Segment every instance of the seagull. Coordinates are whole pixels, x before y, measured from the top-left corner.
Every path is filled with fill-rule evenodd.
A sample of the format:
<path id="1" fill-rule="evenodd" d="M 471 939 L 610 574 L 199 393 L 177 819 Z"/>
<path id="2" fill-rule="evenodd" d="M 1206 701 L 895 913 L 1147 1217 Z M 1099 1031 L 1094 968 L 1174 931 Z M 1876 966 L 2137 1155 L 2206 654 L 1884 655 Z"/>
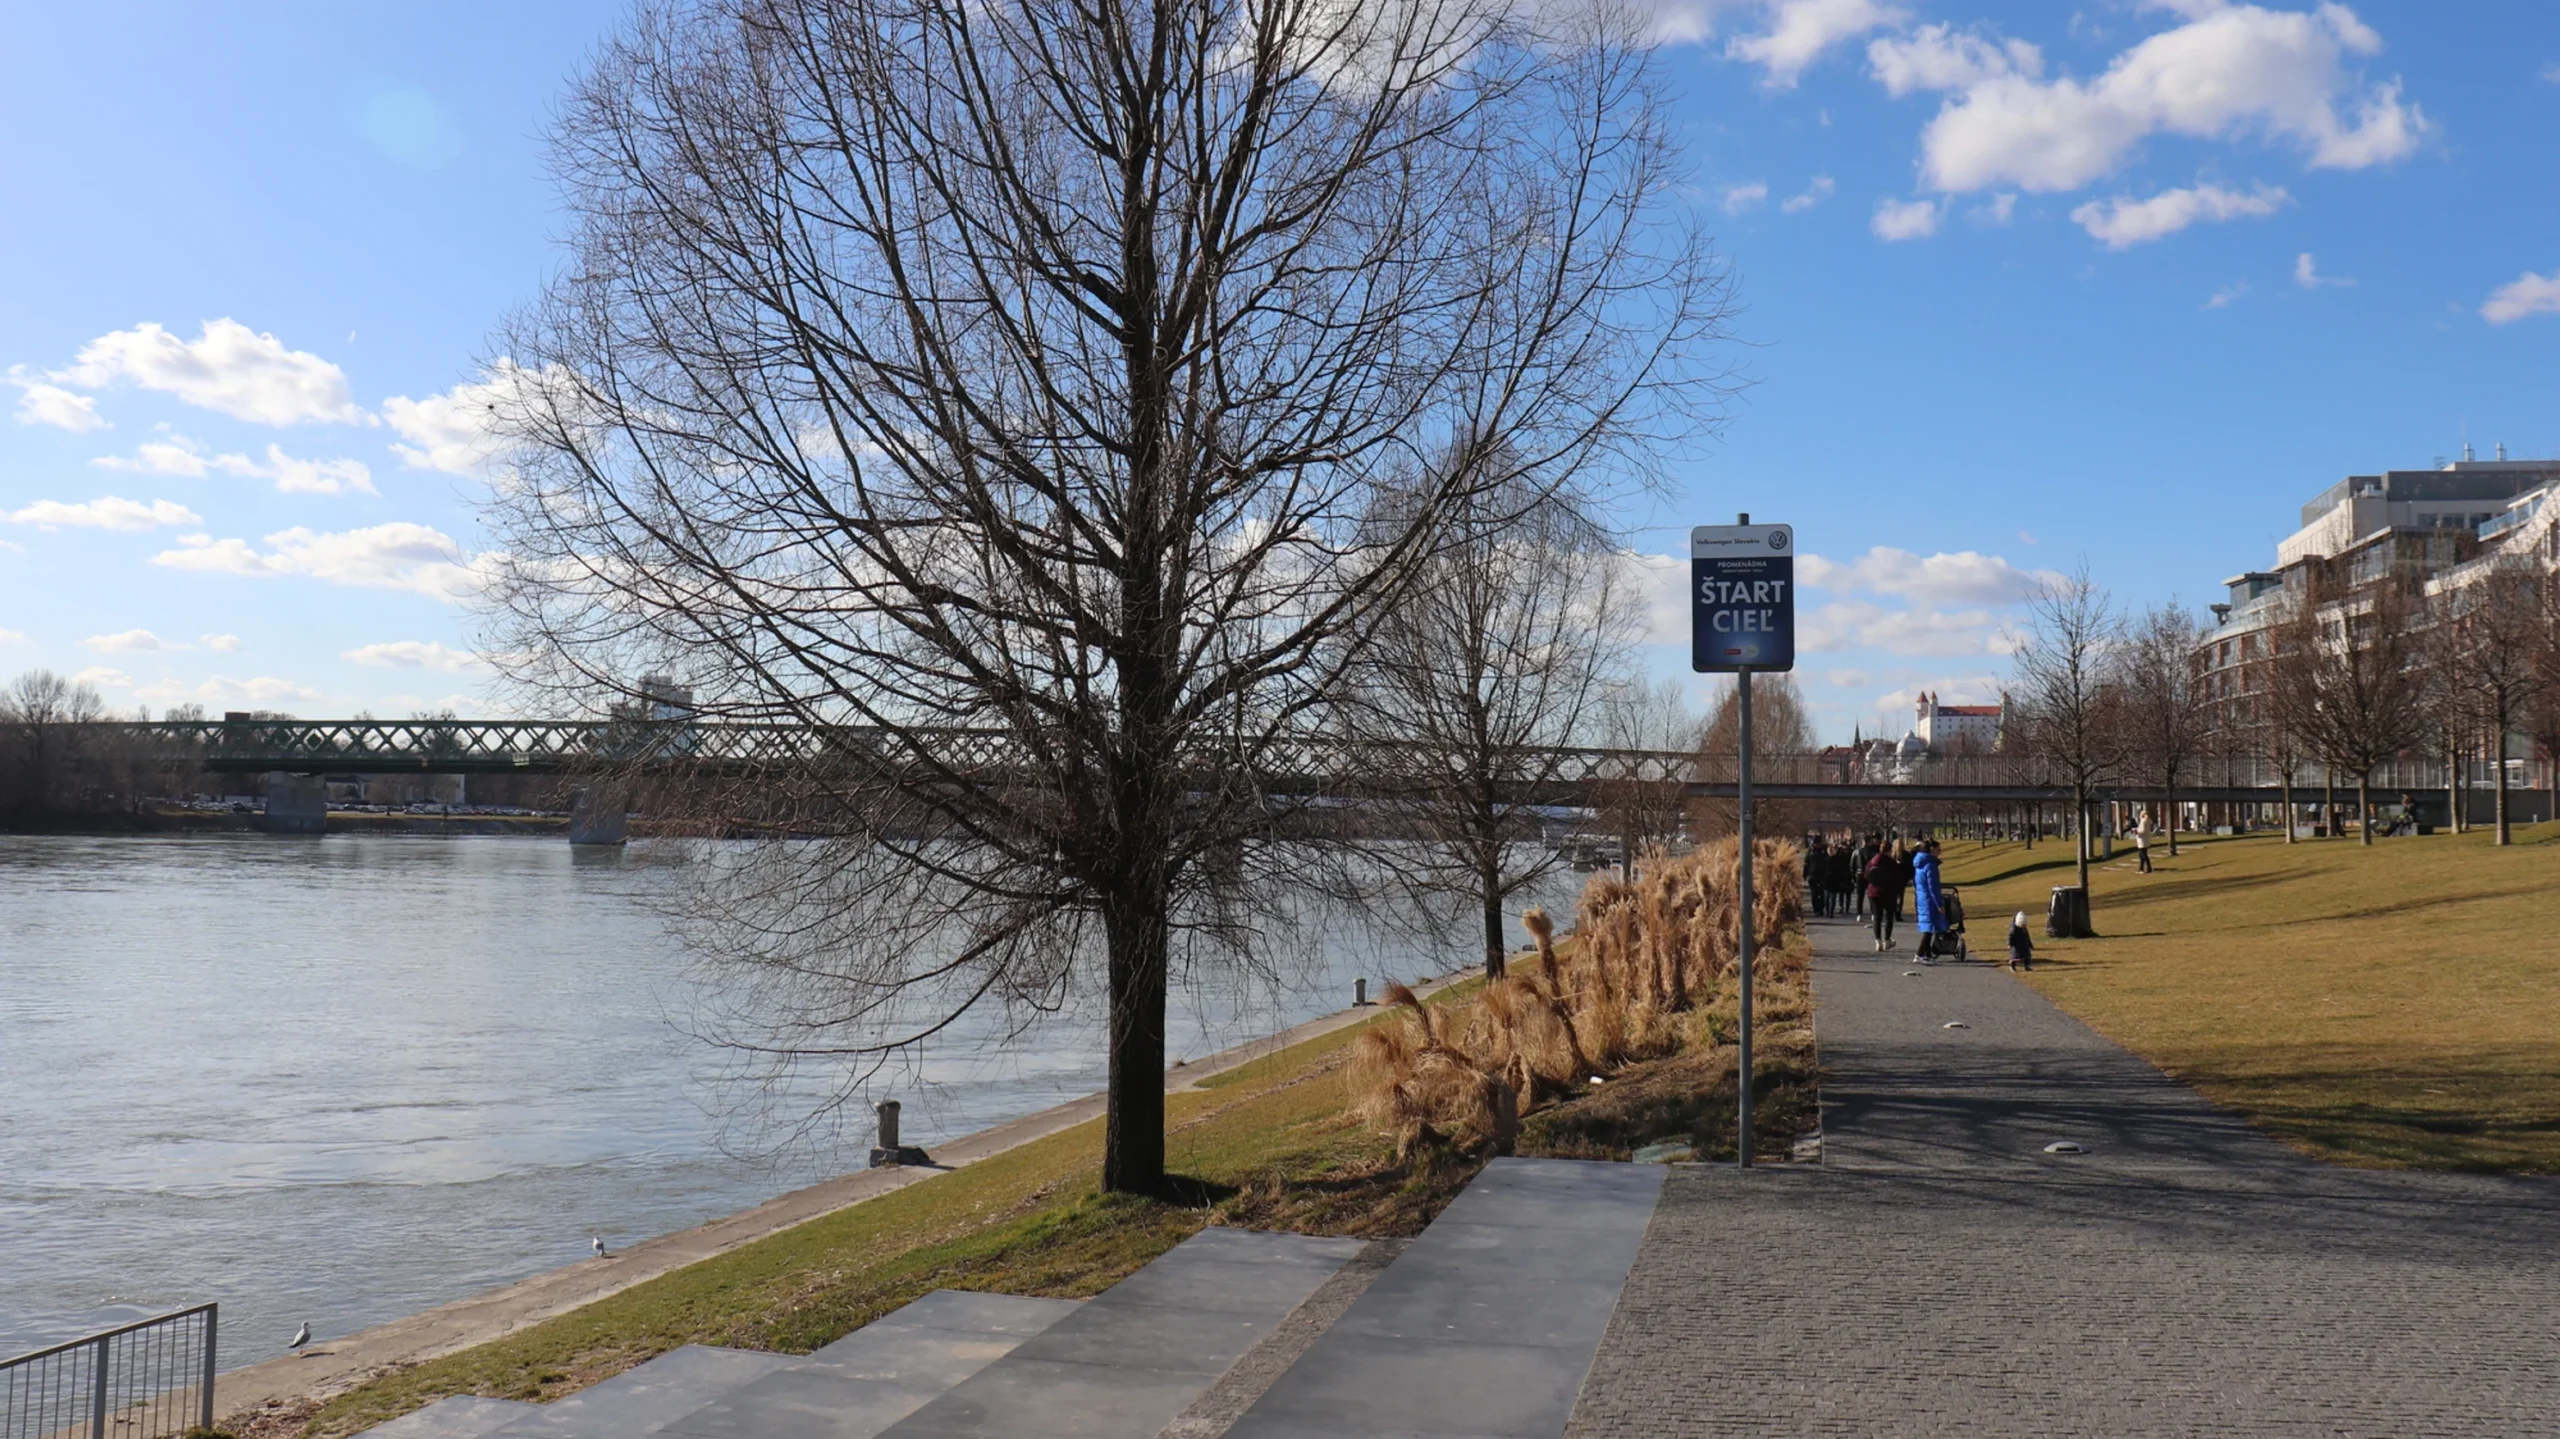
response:
<path id="1" fill-rule="evenodd" d="M 310 1325 L 305 1321 L 300 1326 L 288 1345 L 288 1351 L 299 1351 L 309 1343 L 311 1338 Z"/>
<path id="2" fill-rule="evenodd" d="M 599 1235 L 591 1238 L 591 1243 L 594 1254 L 598 1257 L 605 1257 L 608 1252 L 605 1244 Z"/>

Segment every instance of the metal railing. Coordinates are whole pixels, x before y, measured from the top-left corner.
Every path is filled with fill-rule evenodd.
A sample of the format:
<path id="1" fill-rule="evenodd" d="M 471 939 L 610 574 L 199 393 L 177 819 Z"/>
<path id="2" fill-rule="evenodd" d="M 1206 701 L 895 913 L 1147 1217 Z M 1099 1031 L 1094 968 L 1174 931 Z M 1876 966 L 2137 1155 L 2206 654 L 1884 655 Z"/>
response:
<path id="1" fill-rule="evenodd" d="M 212 1428 L 218 1305 L 207 1303 L 97 1333 L 0 1362 L 0 1439 L 175 1439 L 193 1428 Z"/>

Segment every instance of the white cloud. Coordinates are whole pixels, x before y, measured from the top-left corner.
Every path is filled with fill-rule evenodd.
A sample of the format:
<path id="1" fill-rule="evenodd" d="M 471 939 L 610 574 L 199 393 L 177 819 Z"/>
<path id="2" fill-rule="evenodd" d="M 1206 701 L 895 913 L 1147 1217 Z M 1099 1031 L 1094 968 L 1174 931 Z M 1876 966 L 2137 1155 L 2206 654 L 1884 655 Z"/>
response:
<path id="1" fill-rule="evenodd" d="M 2174 188 L 2141 200 L 2124 195 L 2086 203 L 2071 210 L 2071 219 L 2111 249 L 2122 249 L 2168 236 L 2197 223 L 2272 216 L 2291 200 L 2284 188 L 2261 185 L 2248 194 L 2206 183 L 2190 188 Z"/>
<path id="2" fill-rule="evenodd" d="M 298 459 L 285 453 L 278 445 L 269 444 L 263 464 L 240 456 L 222 456 L 216 463 L 231 473 L 273 480 L 275 489 L 281 492 L 332 495 L 355 492 L 378 495 L 367 466 L 357 460 L 345 457 L 323 460 Z"/>
<path id="3" fill-rule="evenodd" d="M 124 671 L 104 666 L 91 666 L 69 676 L 72 683 L 101 689 L 126 687 L 133 682 Z"/>
<path id="4" fill-rule="evenodd" d="M 242 640 L 236 635 L 208 633 L 199 637 L 199 642 L 205 649 L 217 652 L 235 652 L 242 647 Z"/>
<path id="5" fill-rule="evenodd" d="M 1802 615 L 1798 629 L 1798 648 L 1807 652 L 1878 650 L 1905 656 L 2004 654 L 2011 648 L 2002 618 L 1986 608 L 1945 610 L 1926 605 L 1896 608 L 1854 598 L 1816 606 Z"/>
<path id="6" fill-rule="evenodd" d="M 137 628 L 121 632 L 88 637 L 81 642 L 85 648 L 102 653 L 154 652 L 186 649 L 186 644 L 163 640 L 150 630 Z"/>
<path id="7" fill-rule="evenodd" d="M 1736 214 L 1757 207 L 1766 201 L 1770 189 L 1765 182 L 1755 181 L 1727 187 L 1722 194 L 1721 205 L 1727 214 Z"/>
<path id="8" fill-rule="evenodd" d="M 1896 98 L 1918 91 L 1953 91 L 2006 75 L 2041 76 L 2044 62 L 2038 47 L 2021 40 L 1995 41 L 1976 34 L 1958 32 L 1946 24 L 1925 25 L 1906 37 L 1884 37 L 1871 42 L 1867 50 L 1872 74 Z"/>
<path id="9" fill-rule="evenodd" d="M 286 678 L 267 676 L 244 678 L 216 675 L 192 684 L 165 674 L 152 684 L 133 686 L 134 698 L 165 707 L 188 703 L 200 704 L 214 711 L 229 707 L 268 708 L 286 700 L 316 702 L 325 698 L 319 691 Z"/>
<path id="10" fill-rule="evenodd" d="M 411 640 L 371 644 L 342 652 L 341 658 L 366 667 L 433 670 L 451 673 L 460 673 L 487 670 L 487 662 L 477 653 L 449 648 L 438 642 Z"/>
<path id="11" fill-rule="evenodd" d="M 313 422 L 362 423 L 370 419 L 353 402 L 345 375 L 336 365 L 307 352 L 291 350 L 274 337 L 225 318 L 205 322 L 196 341 L 184 341 L 155 322 L 104 335 L 84 346 L 71 366 L 49 377 L 85 389 L 97 389 L 122 378 L 146 389 L 170 393 L 186 403 L 256 423 L 279 426 Z"/>
<path id="12" fill-rule="evenodd" d="M 1964 605 L 1997 605 L 2015 603 L 2030 597 L 2057 577 L 2048 573 L 2021 569 L 2002 557 L 1972 551 L 1940 552 L 1925 556 L 1892 546 L 1877 546 L 1845 564 L 1809 552 L 1798 559 L 1798 577 L 1805 586 L 1835 593 L 1865 592 Z"/>
<path id="13" fill-rule="evenodd" d="M 201 517 L 185 507 L 163 499 L 147 503 L 110 496 L 86 502 L 73 503 L 45 500 L 4 515 L 9 522 L 53 529 L 66 527 L 134 531 L 157 527 L 202 524 Z"/>
<path id="14" fill-rule="evenodd" d="M 185 437 L 172 435 L 168 440 L 143 443 L 132 456 L 104 456 L 93 459 L 91 465 L 116 471 L 201 479 L 214 471 L 239 476 L 272 480 L 277 491 L 289 493 L 338 494 L 354 492 L 378 494 L 366 465 L 352 458 L 309 460 L 290 456 L 274 443 L 267 446 L 263 461 L 240 454 L 205 455 L 201 445 Z"/>
<path id="15" fill-rule="evenodd" d="M 1783 213 L 1796 214 L 1814 207 L 1833 194 L 1836 187 L 1833 177 L 1826 174 L 1820 174 L 1813 177 L 1805 190 L 1783 201 L 1780 207 Z"/>
<path id="16" fill-rule="evenodd" d="M 2539 72 L 2539 77 L 2547 83 L 2560 84 L 2560 62 L 2546 62 Z"/>
<path id="17" fill-rule="evenodd" d="M 183 437 L 173 436 L 170 440 L 147 442 L 139 446 L 133 456 L 99 456 L 88 463 L 99 468 L 133 473 L 188 478 L 204 478 L 208 472 L 208 466 L 199 446 Z"/>
<path id="18" fill-rule="evenodd" d="M 0 628 L 0 644 L 13 644 L 25 642 L 26 637 L 24 632 L 12 629 Z"/>
<path id="19" fill-rule="evenodd" d="M 1691 637 L 1690 563 L 1685 557 L 1628 551 L 1621 553 L 1622 576 L 1630 591 L 1640 597 L 1644 611 L 1643 643 L 1689 645 Z"/>
<path id="20" fill-rule="evenodd" d="M 2494 291 L 2479 311 L 2490 324 L 2504 324 L 2536 314 L 2560 314 L 2560 271 L 2549 276 L 2527 271 L 2517 279 Z"/>
<path id="21" fill-rule="evenodd" d="M 457 602 L 477 594 L 486 582 L 480 561 L 465 556 L 454 540 L 429 526 L 396 522 L 336 533 L 318 533 L 299 527 L 264 536 L 263 551 L 238 538 L 215 539 L 203 534 L 180 536 L 177 548 L 152 556 L 152 563 L 176 569 L 251 577 L 304 576 L 343 586 L 404 590 Z"/>
<path id="22" fill-rule="evenodd" d="M 2012 221 L 2018 196 L 2016 192 L 2003 191 L 1994 195 L 1987 201 L 1970 212 L 1973 219 L 1982 224 L 1993 226 L 2005 226 Z"/>
<path id="23" fill-rule="evenodd" d="M 2224 308 L 2248 294 L 2250 288 L 2245 280 L 2240 280 L 2215 292 L 2201 308 L 2212 309 Z"/>
<path id="24" fill-rule="evenodd" d="M 2183 7 L 2189 23 L 2148 38 L 2116 57 L 2104 74 L 2087 82 L 2065 77 L 2047 82 L 2015 70 L 1968 80 L 1951 93 L 1922 136 L 1922 171 L 1929 186 L 1962 193 L 2010 184 L 2040 193 L 2076 190 L 2117 170 L 2143 141 L 2158 133 L 2213 140 L 2256 134 L 2300 146 L 2313 167 L 2354 169 L 2393 161 L 2411 154 L 2429 125 L 2418 106 L 2403 102 L 2397 80 L 2366 86 L 2346 68 L 2352 59 L 2378 53 L 2381 39 L 2344 6 L 2332 3 L 2308 12 L 2275 11 L 2254 5 L 2198 4 Z M 1897 73 L 1916 85 L 1923 71 L 1917 64 Z"/>
<path id="25" fill-rule="evenodd" d="M 1871 219 L 1870 228 L 1876 236 L 1890 243 L 1928 237 L 1936 233 L 1940 216 L 1939 205 L 1929 200 L 1896 200 L 1889 198 L 1880 201 Z"/>
<path id="26" fill-rule="evenodd" d="M 1763 67 L 1767 84 L 1779 88 L 1793 88 L 1806 69 L 1830 48 L 1876 30 L 1905 22 L 1909 12 L 1872 0 L 1767 0 L 1769 28 L 1765 34 L 1736 37 L 1726 45 L 1727 56 Z"/>
<path id="27" fill-rule="evenodd" d="M 435 470 L 468 478 L 490 478 L 490 468 L 511 446 L 499 433 L 500 415 L 527 393 L 536 376 L 503 358 L 484 371 L 482 378 L 420 400 L 397 396 L 383 402 L 383 417 L 405 442 L 392 446 L 408 467 Z"/>
<path id="28" fill-rule="evenodd" d="M 18 423 L 52 426 L 76 433 L 84 433 L 108 427 L 107 422 L 96 413 L 93 399 L 50 384 L 30 383 L 25 386 L 15 409 Z"/>
<path id="29" fill-rule="evenodd" d="M 2324 287 L 2353 287 L 2357 282 L 2351 278 L 2327 276 L 2317 273 L 2313 255 L 2309 252 L 2302 252 L 2297 257 L 2293 273 L 2296 284 L 2302 288 L 2313 289 Z"/>

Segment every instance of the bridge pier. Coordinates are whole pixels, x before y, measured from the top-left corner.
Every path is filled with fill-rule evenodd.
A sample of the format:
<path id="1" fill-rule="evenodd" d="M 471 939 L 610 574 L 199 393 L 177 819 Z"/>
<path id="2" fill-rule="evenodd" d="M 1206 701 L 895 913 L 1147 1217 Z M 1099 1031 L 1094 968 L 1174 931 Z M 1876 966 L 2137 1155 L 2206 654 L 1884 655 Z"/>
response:
<path id="1" fill-rule="evenodd" d="M 265 831 L 272 834 L 317 835 L 325 833 L 327 814 L 327 786 L 320 776 L 272 772 L 267 776 L 264 824 Z"/>
<path id="2" fill-rule="evenodd" d="M 569 840 L 572 845 L 621 845 L 627 842 L 628 813 L 626 792 L 618 785 L 597 784 L 578 787 L 574 794 L 569 829 Z"/>

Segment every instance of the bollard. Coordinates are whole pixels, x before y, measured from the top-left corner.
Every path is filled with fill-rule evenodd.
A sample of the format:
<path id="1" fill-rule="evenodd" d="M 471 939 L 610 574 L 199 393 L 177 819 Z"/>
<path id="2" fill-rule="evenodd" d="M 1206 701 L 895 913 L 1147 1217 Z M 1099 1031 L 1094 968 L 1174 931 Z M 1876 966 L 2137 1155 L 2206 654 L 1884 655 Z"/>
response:
<path id="1" fill-rule="evenodd" d="M 888 1100 L 876 1104 L 878 1131 L 877 1142 L 870 1152 L 869 1167 L 885 1167 L 914 1164 L 923 1165 L 932 1163 L 928 1154 L 920 1148 L 902 1145 L 899 1131 L 900 1101 Z"/>
<path id="2" fill-rule="evenodd" d="M 1355 978 L 1354 985 L 1354 1007 L 1366 1007 L 1370 1002 L 1367 996 L 1367 982 L 1365 978 Z"/>

